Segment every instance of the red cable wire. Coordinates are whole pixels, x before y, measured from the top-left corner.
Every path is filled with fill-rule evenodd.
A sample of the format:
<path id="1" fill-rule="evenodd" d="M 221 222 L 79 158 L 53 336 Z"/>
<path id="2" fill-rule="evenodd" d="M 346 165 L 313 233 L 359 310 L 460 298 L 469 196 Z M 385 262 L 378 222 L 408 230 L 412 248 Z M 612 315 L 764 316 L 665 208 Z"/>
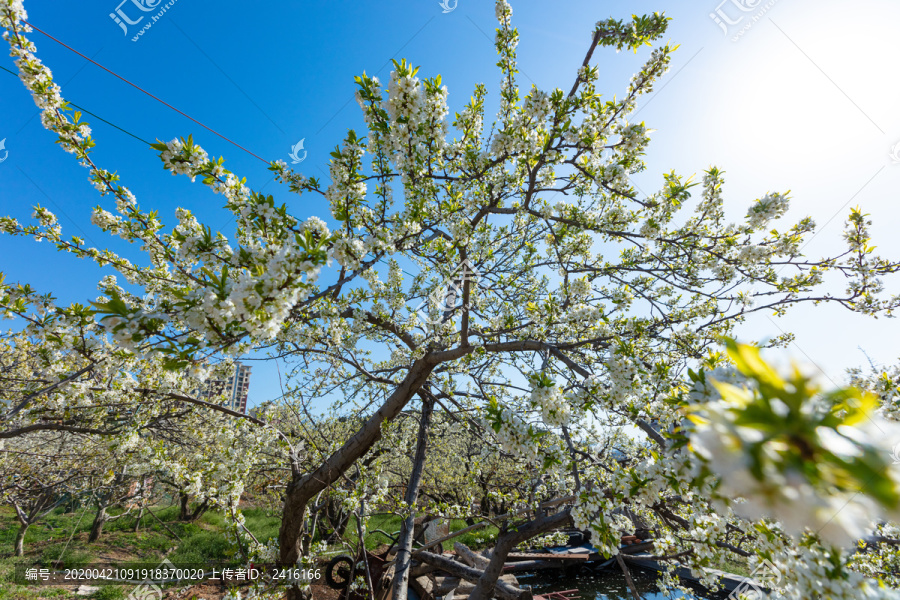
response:
<path id="1" fill-rule="evenodd" d="M 30 23 L 22 21 L 37 31 L 88 61 L 111 74 L 169 108 L 209 131 L 247 153 L 264 162 L 268 165 L 271 162 L 264 159 L 195 119 L 178 109 L 107 68 L 69 46 Z"/>

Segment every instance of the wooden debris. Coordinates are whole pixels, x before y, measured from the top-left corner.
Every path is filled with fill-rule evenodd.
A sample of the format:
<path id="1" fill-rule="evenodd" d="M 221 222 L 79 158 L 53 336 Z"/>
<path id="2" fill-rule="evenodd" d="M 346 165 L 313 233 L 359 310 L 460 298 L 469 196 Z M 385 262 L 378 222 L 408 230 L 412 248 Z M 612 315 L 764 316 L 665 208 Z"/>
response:
<path id="1" fill-rule="evenodd" d="M 510 552 L 503 567 L 503 573 L 495 584 L 492 596 L 504 600 L 573 600 L 573 590 L 534 597 L 529 589 L 521 589 L 513 573 L 526 572 L 547 569 L 562 569 L 608 558 L 602 566 L 618 563 L 625 573 L 626 581 L 631 578 L 622 559 L 632 559 L 630 555 L 643 553 L 653 548 L 653 541 L 640 539 L 633 536 L 623 536 L 623 544 L 618 555 L 610 558 L 599 555 L 596 549 L 589 545 L 561 548 L 557 551 L 527 552 Z M 490 552 L 477 552 L 460 542 L 454 542 L 454 552 L 434 553 L 421 548 L 413 552 L 413 558 L 417 561 L 410 569 L 410 586 L 422 600 L 467 600 L 490 564 Z M 628 587 L 633 597 L 635 590 L 632 581 Z"/>
<path id="2" fill-rule="evenodd" d="M 580 590 L 574 589 L 572 590 L 567 590 L 555 592 L 550 592 L 543 595 L 535 596 L 533 600 L 575 600 L 579 598 L 578 594 Z"/>
<path id="3" fill-rule="evenodd" d="M 474 583 L 478 582 L 484 571 L 470 567 L 446 557 L 420 550 L 416 554 L 419 560 L 431 564 L 448 573 Z M 494 587 L 494 594 L 502 600 L 532 600 L 531 591 L 518 588 L 508 583 L 510 575 L 504 575 L 499 578 Z"/>
<path id="4" fill-rule="evenodd" d="M 636 554 L 646 552 L 652 550 L 654 546 L 654 542 L 651 540 L 649 541 L 645 541 L 639 544 L 635 544 L 628 546 L 620 548 L 620 554 Z"/>
<path id="5" fill-rule="evenodd" d="M 374 594 L 375 600 L 389 600 L 391 593 L 391 589 L 396 565 L 392 564 L 387 567 L 379 581 L 373 582 L 376 587 L 375 593 Z"/>
<path id="6" fill-rule="evenodd" d="M 523 561 L 506 563 L 503 568 L 503 573 L 509 573 L 551 569 L 559 569 L 573 565 L 572 561 L 548 560 L 534 560 L 532 561 Z"/>
<path id="7" fill-rule="evenodd" d="M 473 551 L 463 544 L 459 542 L 453 543 L 457 554 L 467 565 L 480 569 L 486 569 L 490 562 L 489 559 Z"/>
<path id="8" fill-rule="evenodd" d="M 443 596 L 456 589 L 460 585 L 461 579 L 454 576 L 444 577 L 439 576 L 435 578 L 435 586 L 432 593 L 436 596 Z"/>
<path id="9" fill-rule="evenodd" d="M 415 565 L 410 568 L 410 578 L 413 579 L 427 574 L 432 573 L 438 569 L 432 565 L 425 563 L 420 563 L 422 564 Z"/>
<path id="10" fill-rule="evenodd" d="M 434 598 L 434 583 L 430 577 L 426 576 L 422 576 L 414 579 L 410 579 L 409 584 L 417 593 L 422 600 L 430 600 Z"/>
<path id="11" fill-rule="evenodd" d="M 510 552 L 507 556 L 507 560 L 512 561 L 550 560 L 573 561 L 585 561 L 589 559 L 590 550 L 584 549 L 588 551 L 579 553 L 573 552 L 546 553 Z"/>

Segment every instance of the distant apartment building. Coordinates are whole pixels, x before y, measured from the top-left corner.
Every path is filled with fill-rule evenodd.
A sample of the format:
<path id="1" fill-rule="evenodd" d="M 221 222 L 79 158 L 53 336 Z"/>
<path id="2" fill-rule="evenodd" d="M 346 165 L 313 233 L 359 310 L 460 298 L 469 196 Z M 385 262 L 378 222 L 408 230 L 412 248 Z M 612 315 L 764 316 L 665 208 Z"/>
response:
<path id="1" fill-rule="evenodd" d="M 229 378 L 225 380 L 213 380 L 207 381 L 206 388 L 203 394 L 206 398 L 212 398 L 224 394 L 226 398 L 223 406 L 242 413 L 246 413 L 251 367 L 246 366 L 237 361 L 234 374 Z"/>

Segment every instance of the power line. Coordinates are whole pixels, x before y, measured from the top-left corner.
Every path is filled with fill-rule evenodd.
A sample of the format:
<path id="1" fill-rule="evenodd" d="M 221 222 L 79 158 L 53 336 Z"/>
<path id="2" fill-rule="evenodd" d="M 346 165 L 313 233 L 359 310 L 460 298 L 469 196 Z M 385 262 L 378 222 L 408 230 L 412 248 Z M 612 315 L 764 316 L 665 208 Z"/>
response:
<path id="1" fill-rule="evenodd" d="M 151 143 L 136 135 L 84 108 L 70 101 L 66 101 L 72 106 L 82 112 L 90 115 L 120 131 L 140 141 L 150 147 Z M 15 76 L 17 76 L 15 72 L 8 69 L 0 64 L 0 69 L 1 69 Z"/>
<path id="2" fill-rule="evenodd" d="M 151 143 L 128 131 L 110 122 L 96 114 L 83 108 L 72 102 L 68 102 L 73 106 L 79 109 L 80 111 L 88 114 L 134 138 L 142 142 L 148 146 L 152 145 Z"/>
<path id="3" fill-rule="evenodd" d="M 271 163 L 221 134 L 154 95 L 102 65 L 35 26 L 27 21 L 22 21 L 35 30 L 69 50 L 114 76 L 188 119 L 204 128 L 238 148 L 260 160 L 267 164 Z"/>

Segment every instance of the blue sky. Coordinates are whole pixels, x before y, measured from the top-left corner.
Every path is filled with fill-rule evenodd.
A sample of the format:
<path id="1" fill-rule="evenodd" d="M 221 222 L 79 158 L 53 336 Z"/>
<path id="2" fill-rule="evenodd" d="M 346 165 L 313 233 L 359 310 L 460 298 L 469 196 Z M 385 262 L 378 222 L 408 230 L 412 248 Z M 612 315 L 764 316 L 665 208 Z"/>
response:
<path id="1" fill-rule="evenodd" d="M 891 147 L 900 142 L 894 23 L 900 22 L 900 5 L 889 0 L 513 1 L 514 23 L 520 29 L 520 85 L 568 89 L 581 62 L 594 21 L 662 10 L 674 18 L 666 37 L 680 46 L 669 73 L 640 105 L 637 119 L 656 129 L 647 156 L 648 169 L 636 181 L 640 188 L 650 194 L 671 168 L 682 174 L 700 173 L 712 164 L 727 171 L 726 203 L 733 218 L 740 218 L 749 202 L 769 191 L 789 191 L 795 200 L 790 217 L 813 216 L 821 228 L 806 250 L 813 256 L 835 251 L 840 247 L 840 221 L 857 203 L 873 215 L 875 241 L 883 255 L 900 257 L 900 237 L 897 234 L 900 162 L 892 161 Z M 451 110 L 459 110 L 480 81 L 496 92 L 498 76 L 492 38 L 495 22 L 492 1 L 459 0 L 456 8 L 444 14 L 438 0 L 355 2 L 251 2 L 178 0 L 135 42 L 131 39 L 155 12 L 142 13 L 131 0 L 25 0 L 30 22 L 267 160 L 287 159 L 292 146 L 302 138 L 308 154 L 301 169 L 306 175 L 325 176 L 329 153 L 351 127 L 362 129 L 352 78 L 363 71 L 386 78 L 391 58 L 406 58 L 421 66 L 420 77 L 440 74 L 448 87 Z M 101 200 L 88 182 L 86 171 L 53 144 L 53 136 L 42 128 L 29 94 L 15 77 L 0 71 L 0 139 L 6 138 L 7 160 L 0 162 L 0 213 L 27 220 L 34 203 L 58 213 L 65 232 L 86 236 L 93 244 L 128 251 L 114 240 L 107 239 L 89 221 L 91 208 Z M 210 154 L 226 156 L 228 166 L 302 217 L 327 213 L 317 200 L 292 194 L 272 181 L 265 164 L 37 33 L 32 34 L 38 53 L 63 88 L 64 97 L 136 136 L 152 142 L 191 134 Z M 747 339 L 761 339 L 784 330 L 798 333 L 796 343 L 785 355 L 818 366 L 834 382 L 842 379 L 842 369 L 866 362 L 859 345 L 877 362 L 888 363 L 900 358 L 900 326 L 896 321 L 858 317 L 836 307 L 802 308 L 777 321 L 761 315 L 742 330 Z M 176 205 L 192 209 L 202 221 L 231 232 L 221 199 L 197 184 L 165 173 L 154 153 L 141 142 L 87 114 L 98 145 L 94 158 L 103 167 L 118 172 L 143 206 L 159 209 L 164 222 L 171 223 Z M 0 238 L 0 267 L 9 281 L 26 281 L 57 294 L 63 301 L 84 301 L 96 297 L 96 283 L 103 273 L 92 265 L 23 239 Z M 636 56 L 599 50 L 602 88 L 607 95 L 621 94 L 650 49 Z M 280 394 L 274 367 L 254 364 L 250 405 Z M 126 33 L 108 16 L 118 8 L 131 20 L 148 15 Z M 735 23 L 724 32 L 709 15 Z M 0 59 L 0 66 L 15 69 L 8 55 Z"/>

